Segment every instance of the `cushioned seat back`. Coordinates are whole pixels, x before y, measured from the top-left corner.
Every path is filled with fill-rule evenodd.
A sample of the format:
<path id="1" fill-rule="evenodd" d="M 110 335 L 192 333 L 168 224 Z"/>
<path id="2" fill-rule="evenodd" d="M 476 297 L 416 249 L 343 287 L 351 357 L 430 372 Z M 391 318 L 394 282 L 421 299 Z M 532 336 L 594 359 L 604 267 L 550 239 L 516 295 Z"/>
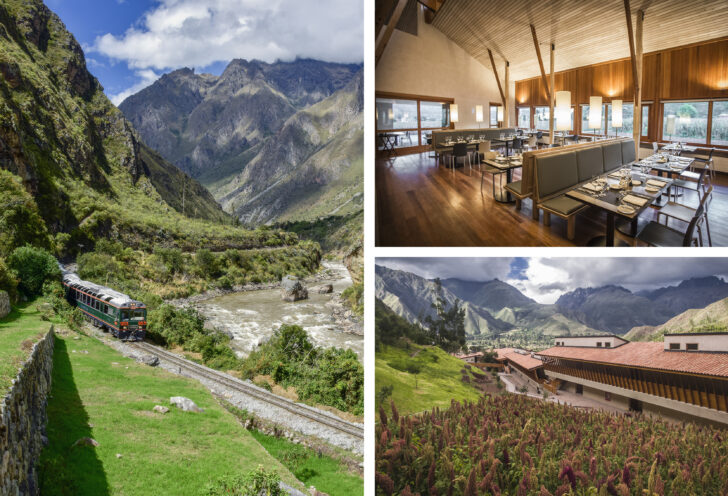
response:
<path id="1" fill-rule="evenodd" d="M 578 175 L 576 157 L 575 153 L 570 152 L 556 154 L 540 157 L 536 156 L 536 163 L 539 199 L 542 199 L 571 187 L 578 183 Z"/>
<path id="2" fill-rule="evenodd" d="M 611 171 L 622 166 L 622 157 L 621 142 L 614 142 L 602 146 L 604 169 L 605 172 Z"/>
<path id="3" fill-rule="evenodd" d="M 635 143 L 633 139 L 629 139 L 621 142 L 622 148 L 622 164 L 628 164 L 636 160 Z"/>
<path id="4" fill-rule="evenodd" d="M 580 149 L 575 151 L 578 170 L 578 182 L 586 181 L 596 176 L 601 175 L 604 171 L 603 153 L 602 152 L 601 147 L 589 147 L 591 148 Z"/>

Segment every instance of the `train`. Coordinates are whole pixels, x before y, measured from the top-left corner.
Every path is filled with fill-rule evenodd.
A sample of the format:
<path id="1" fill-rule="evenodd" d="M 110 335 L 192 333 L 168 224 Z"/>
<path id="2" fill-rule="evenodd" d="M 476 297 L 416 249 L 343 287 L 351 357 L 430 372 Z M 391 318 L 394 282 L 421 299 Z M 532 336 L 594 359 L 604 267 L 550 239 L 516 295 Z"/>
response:
<path id="1" fill-rule="evenodd" d="M 105 331 L 109 331 L 113 336 L 125 341 L 143 341 L 146 333 L 147 319 L 147 309 L 145 304 L 117 291 L 79 278 L 77 274 L 61 268 L 63 284 L 67 301 L 81 310 L 89 322 Z"/>

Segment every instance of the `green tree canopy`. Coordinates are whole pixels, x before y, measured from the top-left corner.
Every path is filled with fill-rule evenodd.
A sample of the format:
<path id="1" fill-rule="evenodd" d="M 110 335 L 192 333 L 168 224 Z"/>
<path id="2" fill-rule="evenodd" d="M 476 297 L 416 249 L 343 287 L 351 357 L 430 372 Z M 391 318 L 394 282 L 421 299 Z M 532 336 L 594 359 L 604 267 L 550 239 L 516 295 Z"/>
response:
<path id="1" fill-rule="evenodd" d="M 423 323 L 438 346 L 449 352 L 453 352 L 461 349 L 466 345 L 464 320 L 465 312 L 457 298 L 451 306 L 444 297 L 441 281 L 438 277 L 435 281 L 436 301 L 430 305 L 435 311 L 437 317 L 429 316 L 424 318 Z"/>
<path id="2" fill-rule="evenodd" d="M 60 268 L 57 261 L 54 256 L 44 249 L 30 246 L 24 246 L 15 249 L 8 259 L 8 264 L 12 270 L 16 273 L 19 278 L 18 288 L 25 296 L 30 297 L 42 294 L 43 283 L 50 280 L 59 280 L 61 276 Z"/>
<path id="3" fill-rule="evenodd" d="M 7 256 L 16 248 L 28 244 L 50 249 L 51 243 L 45 223 L 39 213 L 37 205 L 32 196 L 25 190 L 19 177 L 5 170 L 0 170 L 0 256 Z"/>

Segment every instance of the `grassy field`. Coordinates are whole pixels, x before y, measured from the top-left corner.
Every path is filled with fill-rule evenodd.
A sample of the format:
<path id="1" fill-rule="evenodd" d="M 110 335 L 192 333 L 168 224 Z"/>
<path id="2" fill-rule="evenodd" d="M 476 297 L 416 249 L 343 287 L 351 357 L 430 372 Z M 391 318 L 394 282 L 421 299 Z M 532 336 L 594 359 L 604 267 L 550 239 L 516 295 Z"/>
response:
<path id="1" fill-rule="evenodd" d="M 52 395 L 48 405 L 48 447 L 43 450 L 40 466 L 41 490 L 44 495 L 192 495 L 204 495 L 208 484 L 222 476 L 246 473 L 259 465 L 278 471 L 283 481 L 300 489 L 304 487 L 289 471 L 267 452 L 250 433 L 242 428 L 233 416 L 218 405 L 206 389 L 194 381 L 175 376 L 163 370 L 142 365 L 124 357 L 93 338 L 70 334 L 57 337 L 54 359 Z M 173 407 L 164 415 L 151 411 L 156 404 L 168 406 L 170 396 L 185 396 L 195 401 L 205 413 L 184 412 Z M 91 437 L 99 443 L 98 448 L 72 446 L 81 437 Z"/>
<path id="2" fill-rule="evenodd" d="M 477 400 L 481 395 L 473 381 L 466 383 L 461 380 L 464 362 L 448 354 L 439 348 L 412 344 L 409 349 L 384 345 L 377 351 L 375 359 L 376 389 L 379 402 L 379 394 L 383 387 L 389 386 L 393 387 L 391 396 L 386 398 L 382 404 L 388 412 L 390 399 L 393 399 L 400 413 L 405 414 L 414 413 L 430 409 L 435 406 L 446 408 L 450 406 L 451 400 Z M 407 368 L 414 365 L 420 370 L 418 374 L 407 372 Z M 471 370 L 466 373 L 472 378 Z"/>
<path id="3" fill-rule="evenodd" d="M 345 465 L 326 455 L 319 456 L 315 451 L 298 444 L 292 443 L 284 438 L 272 436 L 253 430 L 252 435 L 269 453 L 289 469 L 300 480 L 307 486 L 314 486 L 318 490 L 332 496 L 341 495 L 352 496 L 364 494 L 363 478 L 349 471 Z"/>
<path id="4" fill-rule="evenodd" d="M 0 320 L 0 397 L 4 396 L 18 372 L 20 366 L 30 353 L 33 344 L 39 340 L 50 328 L 51 322 L 42 320 L 41 313 L 36 307 L 45 301 L 39 298 L 38 300 L 14 306 L 10 314 Z"/>

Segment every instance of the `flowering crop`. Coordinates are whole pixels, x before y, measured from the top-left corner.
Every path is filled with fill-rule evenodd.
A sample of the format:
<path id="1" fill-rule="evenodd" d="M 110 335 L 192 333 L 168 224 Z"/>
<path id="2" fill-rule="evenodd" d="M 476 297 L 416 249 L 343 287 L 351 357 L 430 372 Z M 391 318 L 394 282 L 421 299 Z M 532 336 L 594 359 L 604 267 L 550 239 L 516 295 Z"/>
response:
<path id="1" fill-rule="evenodd" d="M 450 409 L 432 411 L 407 417 L 399 416 L 393 403 L 391 417 L 380 407 L 376 439 L 376 486 L 378 495 L 432 495 L 443 496 L 466 495 L 616 495 L 728 495 L 728 431 L 689 423 L 677 425 L 641 415 L 619 415 L 598 411 L 583 411 L 567 406 L 511 394 L 483 397 L 476 403 L 452 401 Z"/>

